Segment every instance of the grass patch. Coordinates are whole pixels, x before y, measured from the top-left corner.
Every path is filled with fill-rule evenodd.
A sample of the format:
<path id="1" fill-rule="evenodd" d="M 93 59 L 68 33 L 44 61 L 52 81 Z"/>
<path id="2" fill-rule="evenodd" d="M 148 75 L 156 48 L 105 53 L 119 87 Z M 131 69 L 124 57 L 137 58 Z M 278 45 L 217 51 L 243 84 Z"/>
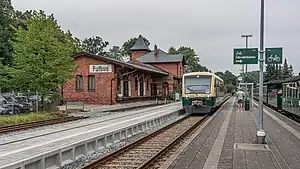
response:
<path id="1" fill-rule="evenodd" d="M 2 126 L 18 124 L 26 123 L 36 121 L 52 119 L 62 117 L 67 115 L 68 114 L 59 112 L 53 113 L 48 113 L 43 112 L 39 113 L 32 113 L 17 115 L 0 116 L 0 126 Z"/>

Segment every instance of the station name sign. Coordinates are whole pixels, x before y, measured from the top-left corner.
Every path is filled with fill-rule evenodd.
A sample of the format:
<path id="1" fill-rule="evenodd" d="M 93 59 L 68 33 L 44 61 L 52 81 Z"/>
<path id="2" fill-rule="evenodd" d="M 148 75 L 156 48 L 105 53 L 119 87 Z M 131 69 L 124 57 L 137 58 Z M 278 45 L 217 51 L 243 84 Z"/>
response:
<path id="1" fill-rule="evenodd" d="M 102 64 L 100 65 L 90 65 L 90 73 L 99 73 L 112 72 L 112 65 L 110 64 Z"/>

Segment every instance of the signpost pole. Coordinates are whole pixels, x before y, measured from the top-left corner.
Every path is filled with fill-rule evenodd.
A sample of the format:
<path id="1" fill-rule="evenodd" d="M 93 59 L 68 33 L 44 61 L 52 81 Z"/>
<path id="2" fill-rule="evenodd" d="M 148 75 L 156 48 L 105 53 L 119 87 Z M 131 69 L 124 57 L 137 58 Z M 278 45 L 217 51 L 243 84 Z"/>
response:
<path id="1" fill-rule="evenodd" d="M 248 81 L 247 76 L 247 70 L 248 72 L 247 67 L 248 64 L 245 64 L 245 72 L 244 77 L 245 75 L 244 79 L 245 85 L 245 96 L 246 94 L 245 101 L 245 105 L 248 104 L 248 96 L 249 98 L 248 93 L 248 88 L 247 79 Z M 246 49 L 248 49 L 248 38 L 253 36 L 251 35 L 243 35 L 240 37 L 245 37 L 246 43 Z"/>
<path id="2" fill-rule="evenodd" d="M 245 93 L 246 97 L 246 101 L 248 97 L 247 82 L 247 64 L 244 66 L 246 66 L 245 69 L 245 90 L 246 92 Z M 246 36 L 246 50 L 248 47 L 248 36 Z"/>
<path id="3" fill-rule="evenodd" d="M 264 52 L 264 0 L 261 0 L 261 6 L 260 25 L 260 49 L 259 54 L 260 52 L 260 57 L 259 62 L 260 62 L 259 66 L 260 70 L 259 87 L 259 111 L 258 115 L 259 129 L 257 132 L 257 143 L 260 144 L 264 144 L 265 142 L 265 136 L 266 134 L 264 130 L 263 129 L 263 70 Z"/>

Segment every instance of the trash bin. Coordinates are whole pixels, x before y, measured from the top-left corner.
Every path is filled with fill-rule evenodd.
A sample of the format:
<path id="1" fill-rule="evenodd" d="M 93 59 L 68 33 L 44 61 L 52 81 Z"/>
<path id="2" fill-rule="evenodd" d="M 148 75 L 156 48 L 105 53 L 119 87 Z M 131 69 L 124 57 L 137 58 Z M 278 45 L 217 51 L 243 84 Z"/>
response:
<path id="1" fill-rule="evenodd" d="M 249 99 L 246 99 L 245 102 L 245 111 L 249 111 L 250 107 L 250 103 Z"/>

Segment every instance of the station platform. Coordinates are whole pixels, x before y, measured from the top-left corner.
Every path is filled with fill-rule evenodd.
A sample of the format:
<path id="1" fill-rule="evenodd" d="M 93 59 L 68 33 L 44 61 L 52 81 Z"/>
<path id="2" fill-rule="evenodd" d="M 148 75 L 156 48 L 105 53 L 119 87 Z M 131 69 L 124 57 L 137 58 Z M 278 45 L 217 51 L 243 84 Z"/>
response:
<path id="1" fill-rule="evenodd" d="M 135 108 L 141 108 L 148 107 L 152 106 L 165 104 L 165 101 L 163 100 L 159 100 L 156 102 L 155 100 L 152 100 L 148 101 L 141 101 L 137 102 L 125 103 L 110 105 L 96 105 L 88 104 L 84 105 L 84 106 L 79 103 L 75 102 L 75 104 L 66 106 L 67 105 L 58 106 L 58 108 L 60 111 L 71 110 L 82 110 L 80 111 L 75 111 L 77 115 L 78 114 L 86 114 L 86 112 L 107 112 L 124 111 L 129 110 Z M 174 102 L 172 101 L 168 101 L 168 103 Z"/>
<path id="2" fill-rule="evenodd" d="M 264 107 L 264 128 L 266 132 L 266 144 L 256 144 L 256 135 L 258 128 L 258 105 L 256 101 L 249 111 L 243 111 L 237 110 L 235 98 L 232 98 L 223 105 L 221 109 L 217 112 L 207 121 L 203 124 L 199 130 L 168 159 L 161 167 L 171 169 L 200 169 L 198 168 L 209 169 L 215 168 L 222 169 L 296 169 L 300 169 L 300 125 L 275 111 L 267 107 Z"/>

